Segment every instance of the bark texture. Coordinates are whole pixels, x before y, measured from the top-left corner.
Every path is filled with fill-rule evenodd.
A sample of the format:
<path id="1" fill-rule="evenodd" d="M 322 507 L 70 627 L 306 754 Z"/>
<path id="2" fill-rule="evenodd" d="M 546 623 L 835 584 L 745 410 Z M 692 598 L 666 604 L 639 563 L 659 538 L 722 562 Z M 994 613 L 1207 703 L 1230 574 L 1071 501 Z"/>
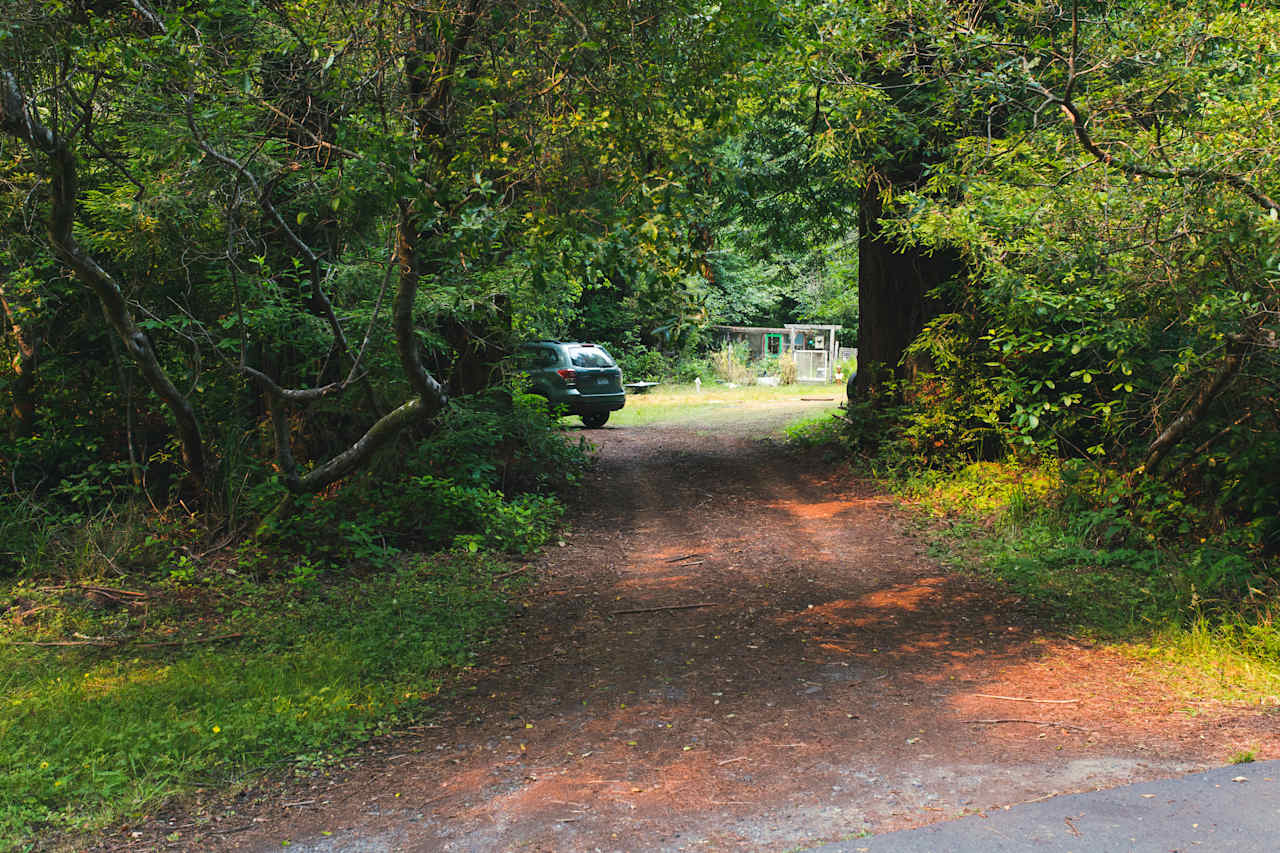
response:
<path id="1" fill-rule="evenodd" d="M 12 363 L 13 379 L 10 384 L 12 431 L 15 436 L 26 437 L 34 434 L 37 415 L 37 405 L 35 396 L 36 378 L 43 340 L 38 335 L 34 335 L 21 320 L 18 313 L 0 289 L 0 307 L 3 311 L 5 322 L 15 342 L 16 350 Z"/>
<path id="2" fill-rule="evenodd" d="M 899 247 L 884 235 L 880 220 L 886 213 L 879 187 L 870 182 L 860 204 L 859 228 L 859 327 L 857 393 L 864 396 L 874 392 L 889 378 L 911 380 L 921 368 L 928 368 L 916 359 L 904 359 L 906 350 L 928 322 L 942 312 L 943 304 L 928 294 L 961 271 L 961 260 L 954 252 L 944 251 L 927 254 L 919 249 Z"/>

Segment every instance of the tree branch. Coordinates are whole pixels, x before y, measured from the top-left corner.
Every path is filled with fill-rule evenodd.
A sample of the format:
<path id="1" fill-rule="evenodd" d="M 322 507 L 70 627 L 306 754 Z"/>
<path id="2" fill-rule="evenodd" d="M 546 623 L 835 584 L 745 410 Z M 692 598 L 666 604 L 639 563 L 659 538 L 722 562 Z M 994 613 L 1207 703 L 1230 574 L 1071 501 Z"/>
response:
<path id="1" fill-rule="evenodd" d="M 1280 216 L 1280 205 L 1246 179 L 1235 173 L 1205 168 L 1156 168 L 1120 159 L 1098 145 L 1089 132 L 1087 114 L 1069 98 L 1053 98 L 1071 121 L 1077 139 L 1083 148 L 1100 162 L 1130 175 L 1170 180 L 1182 179 L 1230 186 L 1269 213 Z"/>
<path id="2" fill-rule="evenodd" d="M 292 483 L 286 480 L 286 484 L 296 493 L 314 493 L 359 469 L 373 453 L 389 442 L 405 427 L 429 416 L 428 408 L 421 399 L 416 398 L 403 404 L 374 423 L 363 435 L 347 449 Z"/>
<path id="3" fill-rule="evenodd" d="M 198 148 L 215 161 L 238 174 L 254 190 L 263 211 L 281 230 L 307 266 L 312 289 L 311 298 L 317 314 L 327 322 L 334 337 L 335 344 L 349 360 L 354 360 L 345 333 L 329 299 L 323 288 L 323 264 L 319 256 L 292 228 L 271 201 L 271 184 L 263 187 L 252 172 L 243 164 L 231 157 L 213 148 L 194 122 L 192 95 L 188 94 L 185 99 L 187 123 Z"/>
<path id="4" fill-rule="evenodd" d="M 1188 432 L 1200 422 L 1209 406 L 1222 392 L 1239 371 L 1244 361 L 1247 346 L 1251 339 L 1241 335 L 1234 335 L 1229 337 L 1228 352 L 1215 376 L 1198 391 L 1179 414 L 1151 443 L 1148 447 L 1143 469 L 1146 476 L 1154 474 L 1168 453 Z"/>
<path id="5" fill-rule="evenodd" d="M 245 364 L 241 364 L 238 369 L 247 376 L 272 397 L 295 403 L 310 402 L 342 391 L 350 380 L 332 383 L 320 387 L 307 389 L 285 389 L 264 373 Z"/>
<path id="6" fill-rule="evenodd" d="M 1157 168 L 1117 157 L 1097 143 L 1089 129 L 1089 114 L 1074 102 L 1074 92 L 1080 76 L 1077 66 L 1079 38 L 1078 0 L 1073 0 L 1071 51 L 1068 57 L 1068 76 L 1062 95 L 1057 95 L 1030 76 L 1028 64 L 1024 63 L 1024 71 L 1030 80 L 1033 89 L 1045 97 L 1047 103 L 1058 105 L 1071 124 L 1080 146 L 1098 161 L 1129 175 L 1168 180 L 1188 180 L 1229 186 L 1242 194 L 1272 216 L 1280 216 L 1280 204 L 1239 174 L 1205 167 Z"/>
<path id="7" fill-rule="evenodd" d="M 0 130 L 28 143 L 45 155 L 49 163 L 52 204 L 47 229 L 51 246 L 56 254 L 99 299 L 106 317 L 152 389 L 166 404 L 175 421 L 181 442 L 184 463 L 197 488 L 203 489 L 205 461 L 199 425 L 190 402 L 174 385 L 159 362 L 149 340 L 137 325 L 119 284 L 80 245 L 73 235 L 77 187 L 77 173 L 74 154 L 64 141 L 34 118 L 12 72 L 0 71 Z"/>
<path id="8" fill-rule="evenodd" d="M 395 256 L 401 271 L 393 312 L 393 320 L 402 366 L 416 394 L 414 398 L 379 419 L 346 450 L 301 476 L 290 448 L 290 439 L 284 402 L 314 399 L 341 388 L 341 384 L 304 392 L 289 392 L 281 388 L 260 372 L 241 366 L 243 370 L 268 391 L 272 398 L 272 414 L 278 461 L 287 488 L 294 494 L 314 493 L 359 469 L 378 450 L 393 439 L 404 428 L 413 423 L 431 418 L 447 404 L 448 397 L 443 387 L 423 368 L 412 320 L 419 277 L 415 264 L 412 233 L 409 229 L 409 213 L 407 204 L 402 204 Z"/>
<path id="9" fill-rule="evenodd" d="M 447 396 L 442 386 L 425 369 L 421 360 L 419 345 L 413 324 L 413 311 L 419 280 L 418 259 L 415 254 L 416 236 L 409 203 L 401 200 L 397 234 L 396 253 L 400 268 L 399 284 L 393 307 L 393 321 L 401 363 L 408 379 L 419 399 L 432 409 L 432 415 L 447 402 Z"/>

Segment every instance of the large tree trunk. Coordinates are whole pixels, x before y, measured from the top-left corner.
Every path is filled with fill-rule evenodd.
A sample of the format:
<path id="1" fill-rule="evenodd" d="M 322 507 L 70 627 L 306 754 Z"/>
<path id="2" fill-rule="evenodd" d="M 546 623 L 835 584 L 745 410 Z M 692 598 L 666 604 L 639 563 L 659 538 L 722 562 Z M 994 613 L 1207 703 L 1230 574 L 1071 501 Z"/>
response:
<path id="1" fill-rule="evenodd" d="M 880 188 L 872 180 L 864 192 L 859 213 L 859 322 L 857 392 L 864 396 L 875 393 L 887 379 L 912 380 L 920 369 L 929 369 L 916 358 L 904 358 L 906 350 L 928 322 L 942 312 L 943 304 L 929 293 L 956 275 L 963 267 L 960 259 L 954 251 L 936 251 L 930 254 L 919 249 L 899 247 L 885 236 L 880 221 L 885 214 Z"/>

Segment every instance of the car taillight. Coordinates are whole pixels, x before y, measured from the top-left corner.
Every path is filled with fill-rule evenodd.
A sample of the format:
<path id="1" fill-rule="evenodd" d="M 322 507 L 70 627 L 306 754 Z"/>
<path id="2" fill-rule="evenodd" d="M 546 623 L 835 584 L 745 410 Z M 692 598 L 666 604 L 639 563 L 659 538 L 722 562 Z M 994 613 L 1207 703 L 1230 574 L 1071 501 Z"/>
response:
<path id="1" fill-rule="evenodd" d="M 558 369 L 557 373 L 564 381 L 567 386 L 572 386 L 576 384 L 576 372 L 571 369 Z"/>

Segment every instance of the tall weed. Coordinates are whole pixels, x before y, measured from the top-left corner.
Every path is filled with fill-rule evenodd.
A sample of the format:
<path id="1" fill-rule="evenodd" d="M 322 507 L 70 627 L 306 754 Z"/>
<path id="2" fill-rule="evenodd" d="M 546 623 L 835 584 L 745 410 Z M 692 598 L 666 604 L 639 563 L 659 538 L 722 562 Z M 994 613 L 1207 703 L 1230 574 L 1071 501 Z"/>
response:
<path id="1" fill-rule="evenodd" d="M 745 343 L 738 342 L 727 343 L 720 349 L 712 353 L 710 358 L 712 366 L 717 377 L 723 381 L 730 382 L 740 385 L 750 385 L 755 383 L 755 374 L 748 365 L 748 355 Z"/>

